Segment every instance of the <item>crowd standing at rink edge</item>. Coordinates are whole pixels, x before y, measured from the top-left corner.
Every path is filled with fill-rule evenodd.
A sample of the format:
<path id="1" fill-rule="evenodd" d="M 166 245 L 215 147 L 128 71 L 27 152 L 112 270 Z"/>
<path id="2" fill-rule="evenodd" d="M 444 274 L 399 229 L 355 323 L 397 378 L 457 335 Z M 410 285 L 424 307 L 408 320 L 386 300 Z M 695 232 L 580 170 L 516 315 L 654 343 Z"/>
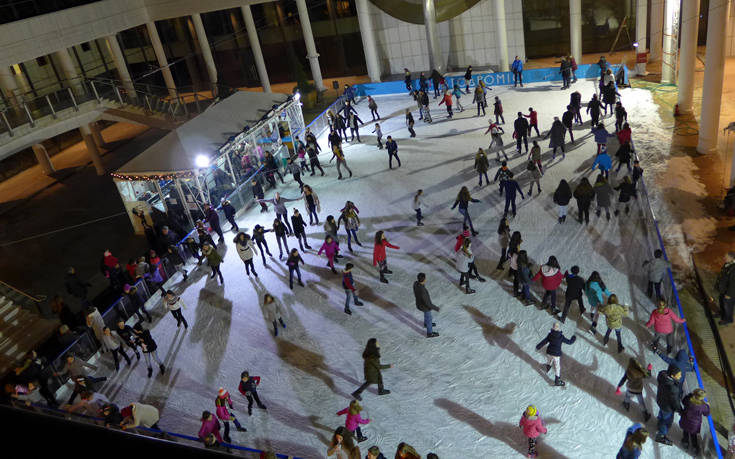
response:
<path id="1" fill-rule="evenodd" d="M 510 168 L 503 140 L 503 102 L 496 95 L 487 133 L 491 134 L 489 146 L 472 154 L 479 187 L 490 185 L 488 174 L 493 148 L 498 166 L 494 179 L 499 195 L 505 197 L 505 207 L 498 229 L 500 284 L 506 261 L 514 295 L 525 305 L 535 304 L 558 319 L 535 348 L 546 353 L 545 373 L 554 371 L 553 387 L 565 387 L 562 377 L 563 347 L 576 344 L 577 335 L 565 336 L 560 327 L 568 318 L 572 303 L 577 303 L 580 326 L 589 310 L 590 332 L 596 339 L 599 316 L 604 315 L 607 328 L 601 343 L 606 347 L 612 331 L 616 335 L 618 353 L 624 352 L 622 324 L 631 307 L 621 303 L 598 271 L 583 274 L 577 265 L 564 270 L 553 255 L 536 270 L 530 265 L 528 252 L 522 248 L 522 228 L 510 228 L 517 214 L 516 197 L 527 198 Z M 222 209 L 236 236 L 232 242 L 244 266 L 244 275 L 258 277 L 255 266 L 259 253 L 265 268 L 271 255 L 265 234 L 274 232 L 281 262 L 288 268 L 290 289 L 307 287 L 301 276 L 301 267 L 307 269 L 298 249 L 288 247 L 288 237 L 296 237 L 301 251 L 325 256 L 326 264 L 345 291 L 344 313 L 352 315 L 351 304 L 361 307 L 353 262 L 337 270 L 344 248 L 340 228 L 344 228 L 349 253 L 354 254 L 352 242 L 361 247 L 359 209 L 351 200 L 320 222 L 321 205 L 315 189 L 302 181 L 302 172 L 325 174 L 317 157 L 321 147 L 307 128 L 305 143 L 297 139 L 287 169 L 299 187 L 300 196 L 266 198 L 262 182 L 253 179 L 252 194 L 264 214 L 272 207 L 276 213 L 271 225 L 254 225 L 251 235 L 237 227 L 233 205 L 223 200 Z M 647 279 L 647 293 L 656 306 L 645 325 L 653 331 L 650 347 L 669 367 L 653 375 L 653 365 L 631 355 L 616 390 L 627 413 L 634 398 L 644 419 L 622 433 L 617 459 L 638 458 L 649 436 L 662 445 L 673 445 L 668 434 L 677 414 L 683 435 L 680 445 L 697 457 L 702 450 L 699 434 L 703 417 L 710 415 L 705 392 L 699 388 L 683 394 L 684 373 L 694 370 L 693 360 L 685 349 L 674 349 L 674 327 L 686 321 L 668 307 L 662 289 L 670 265 L 659 249 L 640 269 Z M 176 245 L 180 236 L 164 225 L 155 246 L 143 256 L 130 260 L 124 269 L 108 249 L 103 254 L 101 268 L 114 291 L 128 296 L 138 319 L 131 327 L 124 319 L 110 329 L 86 298 L 89 285 L 78 278 L 74 268 L 68 268 L 66 290 L 87 308 L 82 315 L 67 314 L 62 329 L 67 339 L 88 327 L 103 351 L 109 351 L 118 372 L 121 358 L 130 366 L 132 356 L 145 358 L 148 379 L 152 377 L 154 359 L 162 376 L 167 370 L 157 354 L 158 345 L 144 322 L 153 320 L 132 285 L 142 280 L 151 291 L 161 290 L 164 308 L 187 330 L 186 306 L 173 287 L 165 289 L 160 267 L 161 257 L 169 259 L 187 282 L 189 273 Z M 637 160 L 630 166 L 633 149 L 629 119 L 605 56 L 600 58 L 599 88 L 587 105 L 596 146 L 595 159 L 589 172 L 599 170 L 592 183 L 584 176 L 574 188 L 564 179 L 550 194 L 558 210 L 558 224 L 565 224 L 570 202 L 576 200 L 578 224 L 589 225 L 591 204 L 596 203 L 595 217 L 610 220 L 613 205 L 615 217 L 624 218 L 638 198 L 636 186 L 644 171 Z M 140 426 L 158 429 L 159 409 L 136 401 L 120 407 L 97 392 L 108 376 L 95 376 L 98 368 L 69 353 L 59 376 L 69 376 L 74 386 L 65 408 L 104 418 L 106 426 L 130 429 Z M 534 182 L 540 195 L 544 172 L 539 142 L 548 138 L 553 161 L 559 148 L 565 161 L 566 133 L 574 144 L 573 128 L 582 126 L 581 93 L 574 91 L 562 116 L 556 118 L 545 134 L 539 131 L 538 112 L 529 106 L 527 115 L 518 110 L 512 129 L 517 157 L 525 158 L 531 198 Z M 377 385 L 379 397 L 392 394 L 384 387 L 383 372 L 394 365 L 383 363 L 379 339 L 369 338 L 362 353 L 364 381 L 352 394 L 353 399 L 335 415 L 344 417 L 345 426 L 334 429 L 326 456 L 341 459 L 361 459 L 360 443 L 368 440 L 362 429 L 378 419 L 363 418 L 362 393 L 371 385 Z M 446 109 L 448 119 L 454 119 L 454 104 L 462 113 L 461 96 L 472 94 L 478 117 L 486 114 L 488 88 L 481 79 L 474 89 L 471 65 L 464 74 L 465 91 L 455 79 L 453 89 L 435 69 L 428 78 L 421 72 L 415 89 L 411 72 L 405 68 L 405 87 L 416 103 L 420 122 L 433 123 L 429 100 L 430 91 Z M 460 289 L 471 295 L 470 280 L 485 281 L 476 267 L 471 242 L 480 234 L 473 225 L 469 208 L 485 204 L 472 196 L 469 186 L 461 187 L 452 206 L 462 216 L 462 230 L 456 238 L 454 254 Z M 238 432 L 248 432 L 236 417 L 237 404 L 223 386 L 217 390 L 213 405 L 201 412 L 198 438 L 209 448 L 229 450 L 231 421 Z M 205 204 L 203 220 L 196 222 L 196 236 L 184 241 L 199 265 L 207 264 L 211 278 L 224 285 L 219 248 L 225 241 L 215 205 Z M 330 130 L 327 143 L 341 181 L 343 168 L 353 175 L 347 164 L 344 145 L 350 128 L 350 142 L 360 143 L 360 128 L 366 126 L 357 113 L 354 89 L 345 85 L 346 104 L 339 113 L 329 112 Z M 20 402 L 60 406 L 41 374 L 44 360 L 33 352 L 16 368 L 17 385 L 5 388 L 7 396 Z M 432 274 L 420 272 L 413 283 L 414 302 L 422 317 L 427 339 L 439 337 L 433 315 L 442 309 L 431 301 Z M 730 252 L 716 282 L 722 326 L 732 323 L 735 300 L 735 252 Z M 528 457 L 538 456 L 539 442 L 549 432 L 538 408 L 532 404 L 522 410 L 518 426 L 528 443 Z M 368 95 L 367 102 L 379 150 L 387 149 L 389 170 L 401 166 L 398 143 L 390 134 L 383 145 L 378 102 Z M 388 283 L 388 249 L 397 250 L 383 228 L 373 235 L 373 263 L 381 283 Z M 254 402 L 260 410 L 268 410 L 257 393 L 262 379 L 243 370 L 237 391 L 247 400 L 247 415 L 251 416 Z M 275 338 L 286 325 L 279 300 L 265 292 L 260 306 Z M 613 160 L 607 148 L 607 138 L 619 139 L 617 174 L 624 165 L 628 173 L 614 187 L 609 175 Z M 569 55 L 561 59 L 562 90 L 571 89 L 576 80 L 576 61 Z M 658 408 L 655 431 L 646 427 L 652 415 L 643 395 L 649 381 L 656 381 L 655 401 Z M 424 226 L 424 190 L 418 190 L 412 199 L 417 227 Z M 322 227 L 325 235 L 318 251 L 307 244 L 307 227 Z M 396 447 L 395 459 L 416 459 L 422 456 L 404 441 Z M 266 183 L 276 190 L 276 177 L 285 182 L 274 161 L 266 162 Z M 511 66 L 514 87 L 523 87 L 523 61 L 516 56 Z M 404 113 L 410 138 L 416 137 L 414 113 L 409 108 Z M 302 201 L 309 220 L 308 226 L 296 208 L 289 215 L 288 202 Z M 366 448 L 368 459 L 387 459 L 377 445 Z M 536 301 L 530 287 L 539 280 L 544 293 L 541 301 Z M 603 123 L 608 111 L 615 116 L 614 132 L 609 132 Z M 557 291 L 565 283 L 564 305 L 557 309 Z M 730 435 L 728 457 L 735 457 L 735 435 Z M 370 396 L 369 403 L 376 404 L 383 401 Z M 438 459 L 437 454 L 427 453 L 427 459 Z M 536 133 L 529 153 L 528 141 Z M 211 233 L 218 235 L 217 245 Z"/>

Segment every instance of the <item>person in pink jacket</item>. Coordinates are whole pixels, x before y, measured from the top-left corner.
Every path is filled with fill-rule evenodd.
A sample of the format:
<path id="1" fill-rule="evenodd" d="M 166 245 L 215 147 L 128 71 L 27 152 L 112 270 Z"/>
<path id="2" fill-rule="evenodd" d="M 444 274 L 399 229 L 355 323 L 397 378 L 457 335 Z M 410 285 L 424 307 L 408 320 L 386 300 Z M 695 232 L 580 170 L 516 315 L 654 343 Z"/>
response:
<path id="1" fill-rule="evenodd" d="M 230 428 L 228 423 L 234 422 L 236 429 L 241 432 L 245 432 L 248 430 L 241 426 L 241 425 L 237 419 L 228 409 L 233 409 L 233 404 L 229 393 L 223 388 L 219 388 L 217 398 L 215 399 L 216 417 L 224 423 L 224 433 L 223 437 L 226 443 L 232 443 L 231 437 L 229 435 Z"/>
<path id="2" fill-rule="evenodd" d="M 559 264 L 555 256 L 550 256 L 546 264 L 541 266 L 540 270 L 537 273 L 532 279 L 533 282 L 541 278 L 542 284 L 545 291 L 542 301 L 542 309 L 548 307 L 547 302 L 547 298 L 550 298 L 551 307 L 552 307 L 551 313 L 555 315 L 560 312 L 556 306 L 556 291 L 560 285 L 563 279 Z"/>
<path id="3" fill-rule="evenodd" d="M 528 439 L 528 457 L 532 458 L 537 457 L 536 442 L 539 435 L 547 433 L 547 428 L 544 426 L 543 421 L 539 415 L 535 405 L 530 405 L 524 412 L 519 422 L 519 427 L 523 429 L 523 433 Z"/>
<path id="4" fill-rule="evenodd" d="M 363 419 L 360 415 L 360 411 L 362 411 L 362 407 L 357 400 L 352 400 L 347 408 L 346 408 L 336 413 L 339 416 L 346 414 L 345 426 L 351 433 L 356 434 L 357 441 L 360 442 L 367 440 L 367 437 L 363 436 L 360 426 L 370 423 L 370 419 Z"/>
<path id="5" fill-rule="evenodd" d="M 671 352 L 673 343 L 673 333 L 674 329 L 673 322 L 680 323 L 686 323 L 685 319 L 679 318 L 677 314 L 667 307 L 665 300 L 659 300 L 657 309 L 652 312 L 648 321 L 645 325 L 648 329 L 652 324 L 654 328 L 654 340 L 652 346 L 656 349 L 660 338 L 665 338 L 666 342 L 666 353 L 669 354 Z"/>
<path id="6" fill-rule="evenodd" d="M 331 236 L 326 236 L 325 240 L 318 253 L 320 256 L 324 251 L 328 259 L 327 267 L 330 267 L 333 273 L 338 274 L 334 266 L 334 260 L 338 250 L 338 245 Z"/>
<path id="7" fill-rule="evenodd" d="M 218 443 L 223 443 L 223 440 L 220 434 L 220 424 L 216 417 L 209 411 L 203 411 L 201 419 L 202 424 L 199 431 L 198 436 L 206 446 L 210 447 L 215 445 Z M 212 441 L 213 437 L 216 442 Z"/>

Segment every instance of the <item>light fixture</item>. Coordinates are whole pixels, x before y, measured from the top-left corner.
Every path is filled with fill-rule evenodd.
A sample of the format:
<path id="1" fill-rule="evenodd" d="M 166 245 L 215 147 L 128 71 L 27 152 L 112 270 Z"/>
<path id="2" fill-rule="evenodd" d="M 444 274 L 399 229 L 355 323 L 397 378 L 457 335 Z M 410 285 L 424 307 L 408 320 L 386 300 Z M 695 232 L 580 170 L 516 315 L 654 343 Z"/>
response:
<path id="1" fill-rule="evenodd" d="M 634 48 L 638 48 L 639 44 L 638 42 L 634 42 L 633 45 Z"/>
<path id="2" fill-rule="evenodd" d="M 207 155 L 201 154 L 197 155 L 195 159 L 195 163 L 198 168 L 204 168 L 209 167 L 210 163 L 210 159 Z"/>
<path id="3" fill-rule="evenodd" d="M 299 101 L 301 97 L 300 91 L 296 90 L 293 96 L 293 98 L 295 101 Z"/>

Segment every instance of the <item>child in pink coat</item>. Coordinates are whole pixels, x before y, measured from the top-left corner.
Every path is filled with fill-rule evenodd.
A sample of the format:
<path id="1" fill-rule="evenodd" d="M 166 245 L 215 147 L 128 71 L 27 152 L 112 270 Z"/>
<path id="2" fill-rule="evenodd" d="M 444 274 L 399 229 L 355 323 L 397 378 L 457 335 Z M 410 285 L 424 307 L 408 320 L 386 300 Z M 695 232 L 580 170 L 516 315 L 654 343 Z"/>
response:
<path id="1" fill-rule="evenodd" d="M 363 436 L 360 428 L 360 424 L 364 425 L 369 423 L 370 419 L 363 419 L 360 415 L 360 411 L 362 411 L 362 407 L 357 400 L 352 400 L 347 408 L 346 408 L 336 413 L 339 416 L 346 414 L 345 428 L 356 435 L 357 441 L 360 442 L 367 440 L 367 437 Z"/>
<path id="2" fill-rule="evenodd" d="M 532 281 L 536 281 L 541 277 L 542 285 L 545 291 L 542 301 L 542 307 L 544 310 L 547 306 L 547 298 L 550 298 L 551 307 L 552 307 L 551 313 L 556 314 L 560 312 L 556 307 L 556 291 L 560 285 L 563 279 L 559 264 L 555 256 L 550 256 L 546 264 L 541 266 L 541 268 L 533 278 Z"/>
<path id="3" fill-rule="evenodd" d="M 661 299 L 656 310 L 653 311 L 647 323 L 645 324 L 647 328 L 653 325 L 654 329 L 654 336 L 653 347 L 657 347 L 661 337 L 665 338 L 667 347 L 666 352 L 668 355 L 672 350 L 674 326 L 672 322 L 681 323 L 686 323 L 685 319 L 679 318 L 677 314 L 667 307 L 665 300 Z"/>
<path id="4" fill-rule="evenodd" d="M 321 255 L 324 251 L 328 259 L 327 267 L 330 267 L 333 273 L 338 274 L 334 266 L 334 260 L 338 250 L 338 246 L 331 236 L 326 236 L 325 241 L 318 252 L 318 255 Z"/>
<path id="5" fill-rule="evenodd" d="M 530 404 L 524 412 L 519 422 L 519 427 L 523 429 L 523 433 L 528 439 L 529 448 L 528 449 L 528 457 L 532 458 L 537 457 L 536 444 L 536 440 L 542 433 L 546 434 L 547 430 L 543 423 L 543 421 L 538 414 L 536 407 Z"/>
<path id="6" fill-rule="evenodd" d="M 227 410 L 229 405 L 229 409 L 233 409 L 233 404 L 229 393 L 223 388 L 219 388 L 217 398 L 215 399 L 216 417 L 224 423 L 224 433 L 223 438 L 226 443 L 232 443 L 231 437 L 229 435 L 230 428 L 228 423 L 234 422 L 236 429 L 241 432 L 246 432 L 247 430 L 242 426 L 234 415 Z"/>

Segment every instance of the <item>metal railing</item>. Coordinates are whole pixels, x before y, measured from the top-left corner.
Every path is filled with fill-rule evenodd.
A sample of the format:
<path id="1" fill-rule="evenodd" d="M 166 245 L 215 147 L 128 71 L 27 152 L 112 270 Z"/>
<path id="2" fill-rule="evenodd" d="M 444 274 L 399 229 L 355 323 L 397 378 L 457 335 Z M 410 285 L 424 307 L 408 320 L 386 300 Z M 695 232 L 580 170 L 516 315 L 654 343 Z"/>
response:
<path id="1" fill-rule="evenodd" d="M 659 227 L 659 221 L 656 217 L 651 204 L 651 198 L 643 177 L 638 180 L 638 190 L 641 197 L 641 211 L 644 221 L 650 252 L 650 257 L 653 258 L 653 252 L 657 249 L 661 250 L 665 259 L 669 261 L 665 245 Z M 685 394 L 696 388 L 704 388 L 700 370 L 687 323 L 686 322 L 675 328 L 673 353 L 680 349 L 686 349 L 693 360 L 694 376 L 683 371 Z M 711 415 L 707 416 L 708 429 L 702 431 L 702 453 L 704 457 L 715 457 L 722 459 L 723 455 L 718 441 L 716 427 Z M 668 268 L 664 284 L 662 286 L 662 293 L 668 305 L 677 310 L 680 317 L 685 318 L 678 291 L 672 270 Z"/>
<path id="2" fill-rule="evenodd" d="M 42 295 L 35 297 L 19 290 L 4 282 L 0 281 L 0 297 L 4 297 L 8 299 L 18 306 L 31 311 L 36 312 L 42 316 L 45 316 L 42 306 L 47 300 L 46 296 Z"/>

